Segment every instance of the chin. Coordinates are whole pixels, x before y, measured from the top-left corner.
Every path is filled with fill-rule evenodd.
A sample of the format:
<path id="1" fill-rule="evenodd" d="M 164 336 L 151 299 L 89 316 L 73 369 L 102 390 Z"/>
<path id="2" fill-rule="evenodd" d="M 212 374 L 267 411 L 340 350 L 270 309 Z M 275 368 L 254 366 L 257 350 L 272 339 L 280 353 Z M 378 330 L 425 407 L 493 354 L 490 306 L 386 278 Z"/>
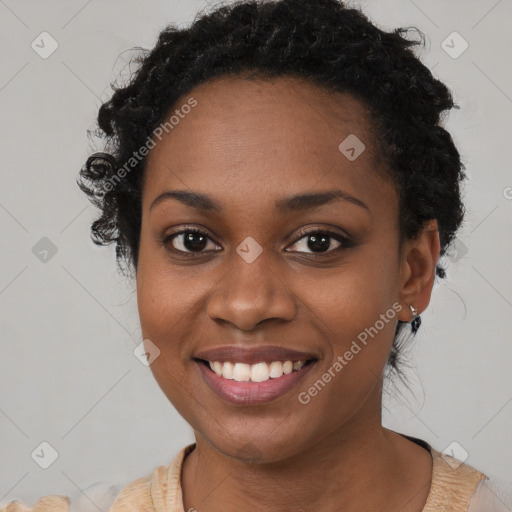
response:
<path id="1" fill-rule="evenodd" d="M 301 443 L 298 441 L 297 436 L 290 432 L 281 432 L 280 436 L 263 432 L 258 436 L 254 428 L 238 435 L 232 434 L 226 429 L 221 437 L 213 437 L 203 436 L 211 446 L 227 457 L 234 459 L 247 464 L 265 464 L 274 463 L 288 459 L 294 456 L 301 451 Z"/>

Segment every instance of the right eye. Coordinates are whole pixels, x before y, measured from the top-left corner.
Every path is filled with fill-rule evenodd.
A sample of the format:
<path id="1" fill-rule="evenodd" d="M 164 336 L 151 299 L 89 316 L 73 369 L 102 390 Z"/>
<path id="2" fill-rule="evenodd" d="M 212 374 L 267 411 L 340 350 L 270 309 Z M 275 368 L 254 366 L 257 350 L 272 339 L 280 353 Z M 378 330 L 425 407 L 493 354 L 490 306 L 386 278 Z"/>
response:
<path id="1" fill-rule="evenodd" d="M 197 228 L 190 227 L 167 236 L 162 240 L 162 244 L 170 251 L 192 256 L 196 254 L 201 255 L 207 246 L 208 240 L 211 240 L 206 232 Z M 212 240 L 213 247 L 219 247 L 213 242 Z"/>

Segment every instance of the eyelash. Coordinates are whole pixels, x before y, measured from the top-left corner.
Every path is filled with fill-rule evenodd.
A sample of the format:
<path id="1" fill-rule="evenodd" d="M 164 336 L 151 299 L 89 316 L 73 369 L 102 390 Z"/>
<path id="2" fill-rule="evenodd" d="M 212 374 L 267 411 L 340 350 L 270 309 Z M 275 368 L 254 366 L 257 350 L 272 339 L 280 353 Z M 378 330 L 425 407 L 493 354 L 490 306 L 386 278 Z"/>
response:
<path id="1" fill-rule="evenodd" d="M 349 238 L 331 230 L 327 229 L 316 229 L 299 230 L 298 237 L 289 245 L 294 245 L 303 238 L 308 235 L 317 234 L 323 234 L 338 241 L 341 245 L 335 249 L 331 249 L 323 253 L 302 253 L 315 258 L 328 256 L 338 251 L 352 247 L 354 245 Z M 202 235 L 211 240 L 211 239 L 205 231 L 191 226 L 174 233 L 163 238 L 160 242 L 168 251 L 178 253 L 188 258 L 195 258 L 204 256 L 205 252 L 187 252 L 169 247 L 174 237 L 187 233 L 196 233 Z"/>

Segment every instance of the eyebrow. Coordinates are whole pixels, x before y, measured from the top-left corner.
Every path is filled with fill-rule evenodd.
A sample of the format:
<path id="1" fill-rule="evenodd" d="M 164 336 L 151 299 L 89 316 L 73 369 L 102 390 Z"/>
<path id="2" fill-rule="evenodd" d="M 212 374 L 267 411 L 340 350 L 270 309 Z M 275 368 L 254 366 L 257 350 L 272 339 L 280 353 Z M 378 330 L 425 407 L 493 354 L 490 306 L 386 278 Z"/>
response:
<path id="1" fill-rule="evenodd" d="M 344 200 L 360 207 L 371 213 L 370 208 L 361 200 L 339 189 L 334 189 L 325 191 L 310 193 L 298 194 L 282 199 L 278 199 L 275 203 L 275 210 L 282 214 L 307 210 L 315 208 L 336 200 Z M 199 192 L 182 190 L 176 190 L 172 191 L 167 191 L 158 196 L 152 203 L 150 207 L 150 211 L 157 205 L 169 199 L 175 199 L 187 205 L 199 210 L 218 213 L 222 213 L 222 206 L 215 200 L 209 196 Z"/>

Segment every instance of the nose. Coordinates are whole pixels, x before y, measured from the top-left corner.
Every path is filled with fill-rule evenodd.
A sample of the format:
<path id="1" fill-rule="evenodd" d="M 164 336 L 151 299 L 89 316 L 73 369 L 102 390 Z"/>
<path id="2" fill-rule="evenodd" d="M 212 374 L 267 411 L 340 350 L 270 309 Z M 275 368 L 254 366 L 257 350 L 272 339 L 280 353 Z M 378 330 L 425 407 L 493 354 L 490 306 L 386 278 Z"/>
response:
<path id="1" fill-rule="evenodd" d="M 229 269 L 224 276 L 211 291 L 207 306 L 207 314 L 212 320 L 228 322 L 239 329 L 245 331 L 252 330 L 259 324 L 266 320 L 275 319 L 286 321 L 292 320 L 296 314 L 296 301 L 294 295 L 277 268 L 273 268 L 271 258 L 263 252 L 255 261 L 248 263 L 235 252 L 229 264 Z"/>

